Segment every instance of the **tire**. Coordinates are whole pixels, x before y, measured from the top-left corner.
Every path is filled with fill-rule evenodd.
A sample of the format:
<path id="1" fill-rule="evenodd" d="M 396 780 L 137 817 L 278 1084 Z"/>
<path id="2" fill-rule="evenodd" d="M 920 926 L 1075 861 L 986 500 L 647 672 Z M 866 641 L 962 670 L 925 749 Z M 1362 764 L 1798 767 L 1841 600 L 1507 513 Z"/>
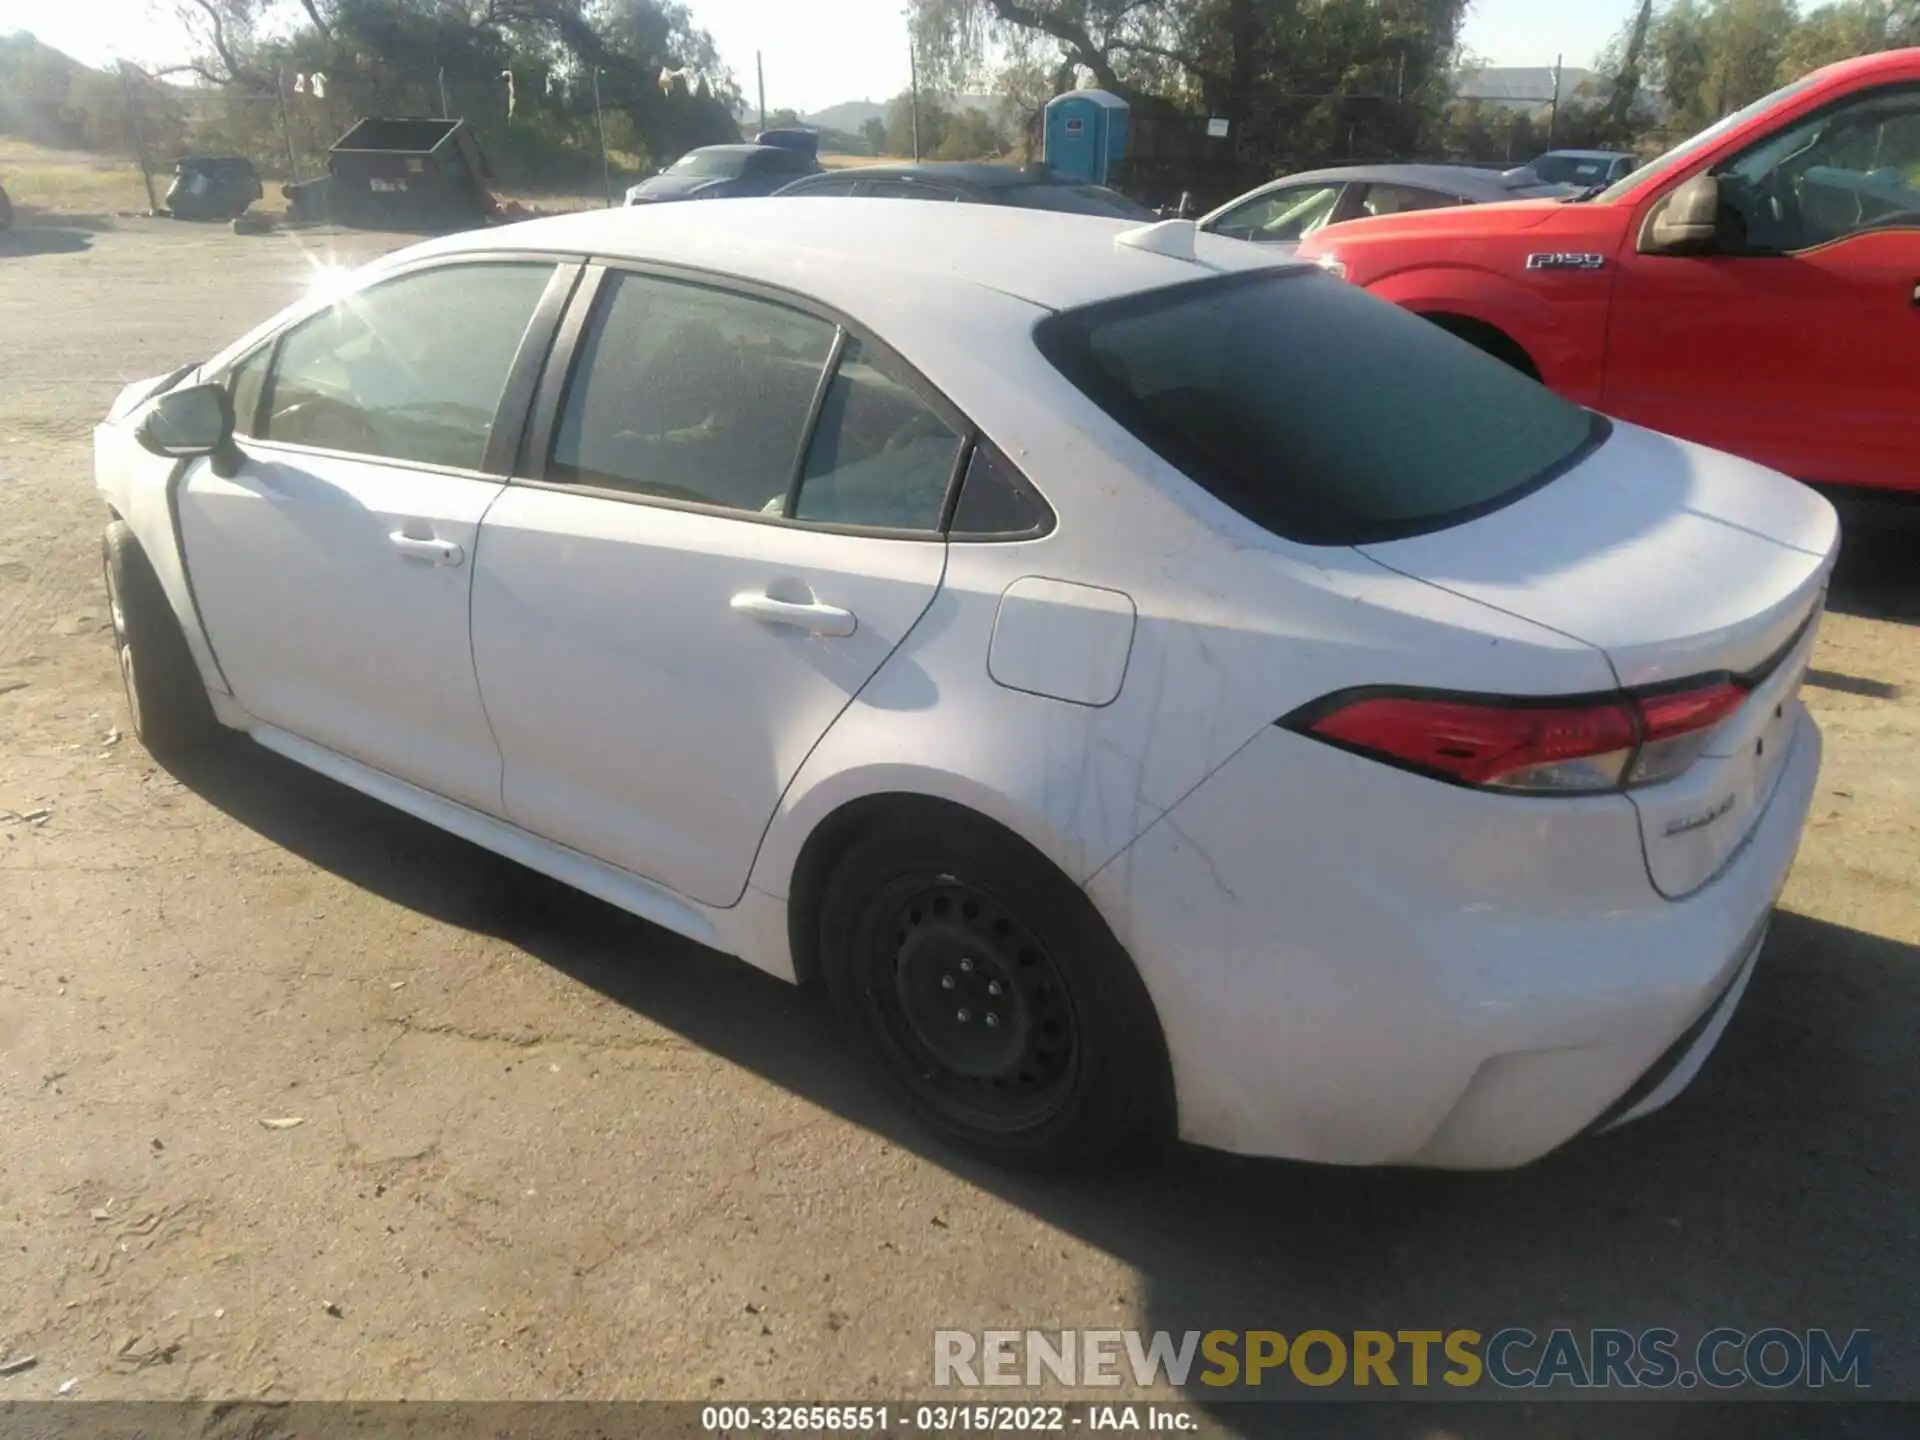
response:
<path id="1" fill-rule="evenodd" d="M 1034 850 L 979 818 L 957 811 L 911 824 L 902 817 L 879 823 L 852 843 L 827 880 L 820 911 L 820 975 L 833 1006 L 853 1039 L 922 1123 L 952 1144 L 1013 1169 L 1079 1169 L 1151 1155 L 1170 1139 L 1174 1128 L 1173 1089 L 1165 1045 L 1150 998 L 1130 960 L 1084 894 Z"/>
<path id="2" fill-rule="evenodd" d="M 204 684 L 170 603 L 139 543 L 123 520 L 110 523 L 103 538 L 103 566 L 115 646 L 134 734 L 157 759 L 183 754 L 208 744 L 220 731 Z"/>

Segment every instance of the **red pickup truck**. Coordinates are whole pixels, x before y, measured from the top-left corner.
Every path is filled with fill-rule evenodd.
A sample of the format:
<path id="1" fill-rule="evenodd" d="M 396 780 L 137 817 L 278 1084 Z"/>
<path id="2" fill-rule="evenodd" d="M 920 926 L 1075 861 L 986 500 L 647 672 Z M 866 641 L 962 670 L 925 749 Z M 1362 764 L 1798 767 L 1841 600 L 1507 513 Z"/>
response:
<path id="1" fill-rule="evenodd" d="M 1812 482 L 1920 493 L 1920 47 L 1853 59 L 1810 74 L 1726 118 L 1615 184 L 1584 196 L 1422 211 L 1331 226 L 1307 238 L 1298 254 L 1426 317 L 1598 411 L 1744 456 Z"/>

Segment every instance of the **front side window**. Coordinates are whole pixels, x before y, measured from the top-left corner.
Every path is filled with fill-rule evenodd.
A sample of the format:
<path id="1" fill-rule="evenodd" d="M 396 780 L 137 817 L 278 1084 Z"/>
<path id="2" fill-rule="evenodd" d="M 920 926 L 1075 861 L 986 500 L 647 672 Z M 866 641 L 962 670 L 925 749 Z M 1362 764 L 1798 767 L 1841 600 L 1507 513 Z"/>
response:
<path id="1" fill-rule="evenodd" d="M 789 489 L 815 395 L 836 332 L 832 324 L 775 303 L 694 284 L 633 274 L 611 276 L 578 354 L 547 467 L 547 479 L 764 513 L 779 513 Z"/>
<path id="2" fill-rule="evenodd" d="M 351 296 L 291 329 L 279 343 L 255 434 L 258 439 L 451 468 L 481 470 L 502 394 L 528 325 L 553 273 L 551 264 L 515 261 L 451 265 L 402 275 Z M 245 402 L 236 388 L 236 414 Z"/>
<path id="3" fill-rule="evenodd" d="M 1192 283 L 1052 316 L 1035 331 L 1042 352 L 1079 389 L 1165 461 L 1248 519 L 1285 538 L 1310 544 L 1351 545 L 1435 531 L 1487 512 L 1548 481 L 1605 436 L 1607 423 L 1417 316 L 1317 271 L 1261 272 Z"/>
<path id="4" fill-rule="evenodd" d="M 1674 148 L 1617 181 L 1597 198 L 1601 203 L 1613 203 L 1639 191 L 1662 175 L 1683 165 L 1730 133 L 1777 106 L 1782 106 L 1821 81 L 1821 72 L 1816 71 L 1794 81 L 1711 124 Z"/>
<path id="5" fill-rule="evenodd" d="M 1808 249 L 1876 228 L 1920 227 L 1920 87 L 1904 87 L 1871 92 L 1771 135 L 1718 168 L 1723 202 L 1738 222 L 1735 248 L 1777 253 Z"/>
<path id="6" fill-rule="evenodd" d="M 1216 233 L 1232 238 L 1261 243 L 1293 243 L 1302 240 L 1329 222 L 1339 202 L 1343 185 L 1335 183 L 1286 188 L 1251 200 L 1221 216 L 1210 228 Z"/>
<path id="7" fill-rule="evenodd" d="M 961 436 L 857 341 L 848 339 L 809 447 L 793 518 L 829 523 L 896 529 L 936 530 L 958 457 Z"/>
<path id="8" fill-rule="evenodd" d="M 226 380 L 233 407 L 236 434 L 250 437 L 256 435 L 260 413 L 260 405 L 273 349 L 271 343 L 258 348 L 229 371 Z"/>

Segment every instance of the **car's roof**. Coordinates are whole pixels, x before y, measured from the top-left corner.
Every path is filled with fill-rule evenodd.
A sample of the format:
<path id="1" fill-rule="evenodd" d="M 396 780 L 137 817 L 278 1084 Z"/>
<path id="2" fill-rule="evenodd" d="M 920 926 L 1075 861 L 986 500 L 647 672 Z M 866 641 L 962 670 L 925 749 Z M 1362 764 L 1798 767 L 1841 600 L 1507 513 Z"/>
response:
<path id="1" fill-rule="evenodd" d="M 713 153 L 734 154 L 751 154 L 770 150 L 783 149 L 783 147 L 746 142 L 717 144 L 699 147 L 685 153 L 690 154 L 709 154 Z"/>
<path id="2" fill-rule="evenodd" d="M 1559 149 L 1543 153 L 1539 158 L 1543 159 L 1554 156 L 1576 159 L 1609 160 L 1634 157 L 1626 152 L 1614 152 L 1601 150 Z"/>
<path id="3" fill-rule="evenodd" d="M 1272 268 L 1290 263 L 1258 247 L 1205 234 L 1194 235 L 1197 263 L 1115 244 L 1115 237 L 1140 226 L 1129 221 L 1002 206 L 940 206 L 851 197 L 831 205 L 792 199 L 740 199 L 711 204 L 625 207 L 546 218 L 431 241 L 406 254 L 505 249 L 590 255 L 615 260 L 653 261 L 707 270 L 796 291 L 879 325 L 886 319 L 877 310 L 911 314 L 916 286 L 984 287 L 1055 311 L 1201 278 L 1213 272 Z"/>
<path id="4" fill-rule="evenodd" d="M 1298 184 L 1323 183 L 1372 183 L 1405 185 L 1485 201 L 1515 198 L 1521 192 L 1505 181 L 1501 170 L 1465 165 L 1405 163 L 1379 164 L 1328 168 L 1286 175 L 1237 197 L 1235 201 Z"/>
<path id="5" fill-rule="evenodd" d="M 1517 183 L 1508 182 L 1503 171 L 1467 165 L 1404 163 L 1377 164 L 1327 168 L 1284 175 L 1231 199 L 1200 219 L 1204 225 L 1245 202 L 1281 189 L 1299 185 L 1364 183 L 1371 184 L 1394 184 L 1430 190 L 1482 203 L 1539 197 L 1543 194 L 1566 193 L 1567 187 L 1536 180 Z"/>

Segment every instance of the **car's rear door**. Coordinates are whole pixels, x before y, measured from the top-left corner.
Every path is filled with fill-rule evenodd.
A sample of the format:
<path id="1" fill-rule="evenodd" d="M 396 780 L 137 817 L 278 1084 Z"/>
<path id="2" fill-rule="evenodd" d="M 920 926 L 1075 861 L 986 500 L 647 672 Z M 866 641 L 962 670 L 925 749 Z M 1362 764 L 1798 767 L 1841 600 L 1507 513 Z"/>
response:
<path id="1" fill-rule="evenodd" d="M 887 355 L 801 302 L 687 277 L 590 267 L 547 370 L 522 466 L 482 523 L 473 601 L 474 655 L 486 708 L 503 754 L 506 815 L 522 827 L 713 905 L 735 902 L 781 794 L 813 746 L 916 623 L 939 588 L 946 554 L 939 527 L 962 448 L 964 422 Z"/>
<path id="2" fill-rule="evenodd" d="M 495 257 L 429 265 L 385 279 L 300 322 L 241 361 L 230 373 L 244 461 L 230 478 L 197 461 L 178 492 L 179 517 L 189 577 L 219 665 L 241 706 L 264 723 L 476 808 L 499 812 L 500 764 L 473 673 L 468 624 L 469 589 L 479 521 L 500 492 L 532 391 L 537 363 L 578 267 L 535 258 Z"/>

